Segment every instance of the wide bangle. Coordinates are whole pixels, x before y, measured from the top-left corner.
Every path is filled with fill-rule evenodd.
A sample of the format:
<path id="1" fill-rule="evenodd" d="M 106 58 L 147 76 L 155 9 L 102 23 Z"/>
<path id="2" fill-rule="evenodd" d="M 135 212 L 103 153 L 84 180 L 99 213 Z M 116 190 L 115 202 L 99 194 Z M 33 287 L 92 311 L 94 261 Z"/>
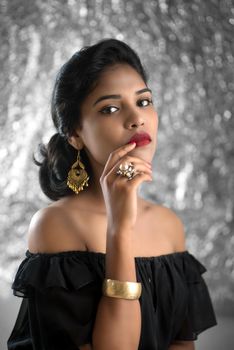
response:
<path id="1" fill-rule="evenodd" d="M 103 282 L 102 289 L 103 295 L 106 296 L 110 297 L 126 299 L 131 300 L 139 299 L 141 295 L 142 289 L 141 283 L 137 282 L 120 281 L 111 279 L 107 279 L 105 278 Z"/>

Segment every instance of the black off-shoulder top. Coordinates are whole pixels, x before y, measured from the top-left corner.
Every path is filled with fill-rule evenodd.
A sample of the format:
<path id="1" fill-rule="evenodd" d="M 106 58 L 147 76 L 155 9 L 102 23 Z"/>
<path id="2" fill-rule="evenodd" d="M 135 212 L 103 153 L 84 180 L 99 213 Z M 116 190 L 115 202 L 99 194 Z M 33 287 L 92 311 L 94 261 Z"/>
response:
<path id="1" fill-rule="evenodd" d="M 32 253 L 27 250 L 25 254 L 26 256 L 19 266 L 12 285 L 14 295 L 23 298 L 16 321 L 7 343 L 9 350 L 76 350 L 83 344 L 92 343 L 92 335 L 98 304 L 102 295 L 102 282 L 105 276 L 105 254 L 100 252 L 80 251 L 73 251 L 54 253 Z M 142 283 L 142 294 L 139 300 L 141 308 L 141 332 L 138 350 L 167 350 L 174 340 L 196 340 L 199 333 L 217 324 L 216 318 L 207 286 L 202 275 L 207 269 L 187 250 L 182 252 L 177 252 L 158 256 L 146 257 L 135 257 L 137 281 Z"/>

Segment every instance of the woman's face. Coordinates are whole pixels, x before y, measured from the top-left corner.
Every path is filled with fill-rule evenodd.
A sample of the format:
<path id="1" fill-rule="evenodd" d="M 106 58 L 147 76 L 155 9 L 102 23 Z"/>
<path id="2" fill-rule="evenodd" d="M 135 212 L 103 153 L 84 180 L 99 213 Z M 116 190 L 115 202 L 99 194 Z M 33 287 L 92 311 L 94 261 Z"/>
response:
<path id="1" fill-rule="evenodd" d="M 102 74 L 96 87 L 87 97 L 84 102 L 81 109 L 82 119 L 82 128 L 76 130 L 77 135 L 76 142 L 77 148 L 83 148 L 79 146 L 82 144 L 90 160 L 92 166 L 99 165 L 104 167 L 111 152 L 120 147 L 126 144 L 135 133 L 145 132 L 149 134 L 151 138 L 151 142 L 143 146 L 136 147 L 129 154 L 143 159 L 151 163 L 156 148 L 158 123 L 158 115 L 152 102 L 152 96 L 151 91 L 139 92 L 147 87 L 140 75 L 130 65 L 124 64 L 117 64 L 110 67 Z M 119 95 L 114 97 L 106 97 L 108 95 Z M 104 95 L 105 98 L 101 99 Z"/>

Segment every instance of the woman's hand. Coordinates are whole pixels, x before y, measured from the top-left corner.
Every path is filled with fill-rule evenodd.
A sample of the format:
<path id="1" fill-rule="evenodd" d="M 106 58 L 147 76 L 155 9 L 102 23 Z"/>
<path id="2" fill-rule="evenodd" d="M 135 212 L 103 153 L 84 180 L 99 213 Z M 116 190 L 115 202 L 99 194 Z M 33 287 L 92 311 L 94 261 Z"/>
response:
<path id="1" fill-rule="evenodd" d="M 100 179 L 101 186 L 103 193 L 106 206 L 107 214 L 108 226 L 115 231 L 121 228 L 133 229 L 135 225 L 137 217 L 137 187 L 144 181 L 152 181 L 152 173 L 151 166 L 145 161 L 139 158 L 128 155 L 128 153 L 134 149 L 137 143 L 133 143 L 122 146 L 111 153 L 108 159 Z M 132 162 L 136 170 L 136 174 L 130 181 L 126 176 L 117 175 L 116 172 L 120 164 L 128 163 Z"/>

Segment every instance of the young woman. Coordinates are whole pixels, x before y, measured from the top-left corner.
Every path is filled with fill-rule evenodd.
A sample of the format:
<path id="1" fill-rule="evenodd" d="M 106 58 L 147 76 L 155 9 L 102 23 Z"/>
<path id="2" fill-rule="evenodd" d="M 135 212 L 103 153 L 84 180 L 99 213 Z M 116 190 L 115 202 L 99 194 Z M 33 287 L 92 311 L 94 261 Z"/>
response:
<path id="1" fill-rule="evenodd" d="M 33 217 L 29 227 L 27 256 L 20 264 L 12 286 L 14 295 L 23 297 L 17 320 L 8 342 L 8 349 L 61 350 L 81 349 L 86 350 L 165 350 L 194 349 L 194 341 L 199 333 L 217 324 L 208 289 L 201 275 L 207 270 L 185 247 L 185 236 L 181 220 L 172 210 L 139 197 L 138 192 L 141 183 L 153 180 L 151 164 L 157 144 L 158 116 L 152 100 L 152 93 L 147 84 L 147 77 L 137 54 L 124 42 L 114 39 L 105 39 L 74 54 L 58 73 L 52 97 L 52 118 L 57 131 L 46 146 L 41 147 L 42 161 L 37 163 L 40 167 L 39 177 L 42 190 L 53 202 L 49 206 L 38 211 Z"/>

